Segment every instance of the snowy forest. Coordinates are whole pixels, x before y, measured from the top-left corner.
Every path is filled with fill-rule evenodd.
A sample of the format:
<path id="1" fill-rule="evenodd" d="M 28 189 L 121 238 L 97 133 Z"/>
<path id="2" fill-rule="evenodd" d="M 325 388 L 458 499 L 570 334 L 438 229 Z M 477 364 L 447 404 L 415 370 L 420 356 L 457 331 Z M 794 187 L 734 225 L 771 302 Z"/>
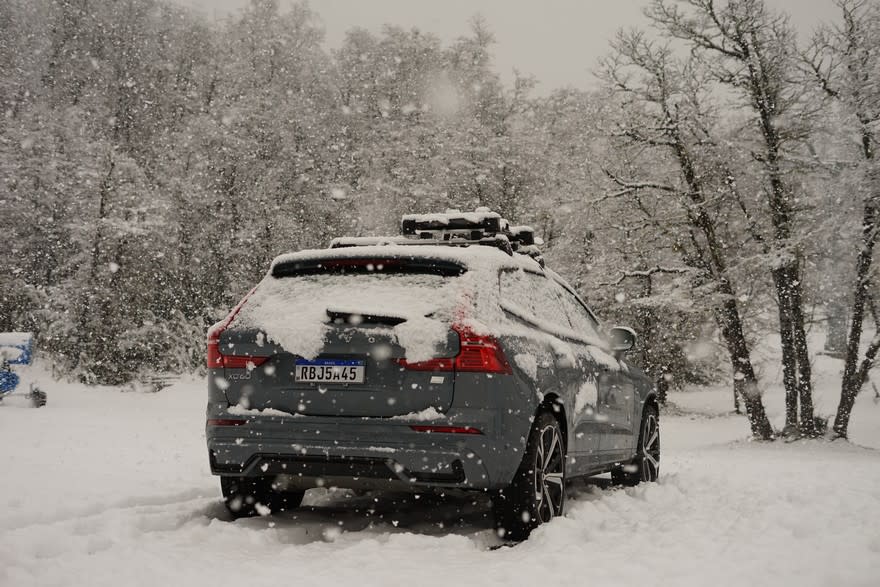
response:
<path id="1" fill-rule="evenodd" d="M 758 439 L 774 437 L 761 400 L 761 376 L 753 356 L 756 340 L 778 340 L 786 399 L 785 435 L 846 434 L 850 411 L 880 349 L 877 301 L 874 256 L 880 198 L 877 140 L 880 129 L 880 4 L 874 0 L 838 0 L 839 18 L 803 35 L 760 0 L 656 0 L 644 2 L 651 29 L 619 31 L 593 69 L 596 89 L 535 92 L 536 79 L 520 74 L 507 85 L 494 65 L 492 24 L 476 16 L 450 44 L 426 32 L 388 25 L 380 33 L 352 28 L 339 49 L 325 49 L 319 11 L 304 3 L 281 7 L 276 0 L 254 0 L 242 11 L 220 22 L 162 0 L 4 0 L 0 5 L 0 228 L 4 235 L 4 270 L 0 272 L 0 330 L 33 331 L 57 375 L 89 383 L 119 384 L 159 372 L 192 372 L 204 368 L 205 332 L 263 276 L 271 259 L 282 252 L 326 246 L 332 237 L 396 234 L 401 214 L 487 206 L 518 224 L 530 224 L 543 239 L 547 264 L 569 280 L 608 323 L 631 325 L 641 336 L 635 359 L 661 387 L 726 380 Z M 810 334 L 823 332 L 824 352 L 843 359 L 839 409 L 829 422 L 813 411 Z"/>

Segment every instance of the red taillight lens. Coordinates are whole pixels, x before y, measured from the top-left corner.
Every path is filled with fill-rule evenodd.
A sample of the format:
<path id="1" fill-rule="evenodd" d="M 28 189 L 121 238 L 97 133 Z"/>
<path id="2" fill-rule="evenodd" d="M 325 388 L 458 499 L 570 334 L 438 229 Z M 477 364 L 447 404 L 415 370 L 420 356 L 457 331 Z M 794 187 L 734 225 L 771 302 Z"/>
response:
<path id="1" fill-rule="evenodd" d="M 421 371 L 447 371 L 493 373 L 506 374 L 511 373 L 511 368 L 497 340 L 492 336 L 475 334 L 468 328 L 457 324 L 452 327 L 459 335 L 460 347 L 458 356 L 450 358 L 437 358 L 421 362 L 409 362 L 404 359 L 396 359 L 397 364 L 408 370 Z"/>
<path id="2" fill-rule="evenodd" d="M 434 426 L 430 425 L 411 425 L 410 428 L 417 432 L 452 434 L 459 434 L 480 435 L 484 434 L 479 429 L 468 427 L 438 425 Z"/>
<path id="3" fill-rule="evenodd" d="M 231 323 L 255 289 L 255 287 L 244 297 L 222 321 L 215 324 L 207 331 L 207 365 L 208 369 L 226 368 L 237 369 L 247 368 L 252 363 L 254 367 L 261 365 L 267 361 L 270 357 L 261 357 L 230 355 L 222 353 L 219 346 L 220 335 Z"/>
<path id="4" fill-rule="evenodd" d="M 207 352 L 207 367 L 210 369 L 219 368 L 223 368 L 223 360 L 222 356 L 219 352 L 219 331 L 216 335 L 216 337 L 212 337 L 212 329 L 208 331 Z"/>
<path id="5" fill-rule="evenodd" d="M 221 355 L 222 361 L 222 365 L 224 368 L 237 369 L 243 369 L 256 367 L 261 365 L 268 361 L 269 357 L 244 356 L 232 355 Z"/>
<path id="6" fill-rule="evenodd" d="M 473 333 L 469 328 L 454 324 L 453 328 L 460 336 L 460 351 L 455 361 L 455 370 L 463 372 L 473 372 L 511 374 L 511 368 L 497 340 L 492 336 Z"/>
<path id="7" fill-rule="evenodd" d="M 240 369 L 249 368 L 249 363 L 256 367 L 261 365 L 270 359 L 268 357 L 229 355 L 223 354 L 219 348 L 219 336 L 222 332 L 222 328 L 215 333 L 209 330 L 207 348 L 207 364 L 208 368 L 221 368 Z"/>

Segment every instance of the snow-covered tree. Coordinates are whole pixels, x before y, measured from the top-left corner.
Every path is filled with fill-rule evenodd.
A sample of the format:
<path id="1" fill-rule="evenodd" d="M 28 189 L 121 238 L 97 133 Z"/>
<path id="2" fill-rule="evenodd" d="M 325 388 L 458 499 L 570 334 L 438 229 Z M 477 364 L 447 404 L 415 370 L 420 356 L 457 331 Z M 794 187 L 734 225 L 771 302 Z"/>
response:
<path id="1" fill-rule="evenodd" d="M 801 227 L 797 221 L 798 203 L 805 199 L 791 173 L 795 170 L 794 155 L 801 151 L 815 113 L 804 99 L 805 88 L 793 80 L 796 69 L 796 51 L 794 35 L 786 17 L 767 8 L 762 0 L 732 0 L 721 7 L 711 0 L 653 0 L 646 13 L 666 36 L 684 41 L 706 64 L 717 80 L 734 92 L 751 111 L 750 145 L 743 145 L 760 165 L 765 182 L 766 206 L 762 209 L 772 228 L 768 241 L 772 246 L 768 254 L 778 305 L 779 330 L 782 342 L 784 383 L 786 391 L 786 434 L 798 430 L 807 436 L 815 433 L 812 393 L 812 373 L 807 341 L 804 306 L 804 256 Z"/>
<path id="2" fill-rule="evenodd" d="M 866 380 L 880 346 L 880 334 L 876 335 L 869 345 L 862 363 L 858 364 L 863 319 L 870 294 L 875 245 L 880 224 L 880 167 L 877 163 L 878 126 L 880 116 L 880 5 L 862 0 L 837 0 L 842 15 L 839 23 L 820 27 L 802 57 L 808 80 L 816 83 L 828 99 L 828 110 L 838 115 L 857 149 L 851 149 L 847 158 L 863 179 L 862 188 L 855 191 L 862 204 L 861 240 L 856 253 L 855 281 L 851 295 L 851 312 L 840 401 L 833 427 L 835 436 L 846 438 L 850 414 L 856 397 Z"/>
<path id="3" fill-rule="evenodd" d="M 614 52 L 604 62 L 603 74 L 612 91 L 619 95 L 625 115 L 610 132 L 624 149 L 639 152 L 639 159 L 647 159 L 646 153 L 656 152 L 653 166 L 635 164 L 640 179 L 625 178 L 614 171 L 606 171 L 616 185 L 615 198 L 635 198 L 632 209 L 651 212 L 640 215 L 653 231 L 667 234 L 682 263 L 693 270 L 693 297 L 712 309 L 731 361 L 735 396 L 743 398 L 755 438 L 772 439 L 773 431 L 766 416 L 743 322 L 735 271 L 731 266 L 732 249 L 741 255 L 742 249 L 724 228 L 738 201 L 733 175 L 717 149 L 717 122 L 706 94 L 713 88 L 699 62 L 676 60 L 670 47 L 649 42 L 641 32 L 619 32 L 612 45 Z M 641 275 L 650 279 L 650 271 L 642 270 Z M 657 264 L 654 274 L 664 270 Z"/>

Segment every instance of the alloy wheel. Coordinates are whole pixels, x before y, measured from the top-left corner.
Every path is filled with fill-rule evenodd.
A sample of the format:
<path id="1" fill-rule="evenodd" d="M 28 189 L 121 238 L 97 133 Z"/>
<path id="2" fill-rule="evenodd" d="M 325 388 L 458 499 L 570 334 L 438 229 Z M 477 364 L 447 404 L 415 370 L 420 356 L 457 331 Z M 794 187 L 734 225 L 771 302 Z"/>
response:
<path id="1" fill-rule="evenodd" d="M 645 416 L 641 438 L 642 446 L 640 447 L 641 457 L 641 476 L 643 481 L 656 481 L 659 475 L 660 445 L 660 437 L 659 422 L 657 416 L 652 412 L 648 412 Z"/>
<path id="2" fill-rule="evenodd" d="M 546 523 L 554 517 L 562 514 L 564 495 L 564 462 L 562 442 L 558 428 L 554 426 L 547 426 L 541 430 L 537 445 L 536 458 L 534 470 L 534 488 L 536 504 L 536 510 L 540 523 Z"/>

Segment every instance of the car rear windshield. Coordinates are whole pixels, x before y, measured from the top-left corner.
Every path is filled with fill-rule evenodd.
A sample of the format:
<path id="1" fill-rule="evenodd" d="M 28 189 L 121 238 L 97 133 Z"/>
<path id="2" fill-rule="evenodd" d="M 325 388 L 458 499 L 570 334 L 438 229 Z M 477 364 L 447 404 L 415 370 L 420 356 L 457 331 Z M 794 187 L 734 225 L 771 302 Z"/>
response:
<path id="1" fill-rule="evenodd" d="M 330 318 L 343 318 L 347 315 L 356 314 L 370 322 L 370 317 L 385 318 L 384 322 L 393 324 L 395 316 L 402 320 L 429 316 L 436 317 L 446 313 L 459 297 L 456 293 L 458 278 L 467 270 L 458 264 L 428 259 L 362 258 L 289 263 L 276 266 L 271 273 L 277 283 L 261 285 L 257 290 L 276 290 L 274 298 L 284 300 L 280 305 L 315 306 Z M 256 295 L 249 305 L 260 302 L 261 295 Z"/>
<path id="2" fill-rule="evenodd" d="M 432 316 L 444 313 L 459 299 L 459 277 L 467 271 L 464 267 L 450 262 L 427 259 L 400 259 L 362 258 L 358 259 L 327 259 L 280 264 L 274 267 L 271 275 L 259 285 L 242 310 L 242 319 L 252 318 L 255 326 L 266 327 L 262 322 L 271 320 L 272 316 L 296 314 L 306 319 L 326 319 L 336 314 L 384 315 L 405 318 Z"/>
<path id="3" fill-rule="evenodd" d="M 395 259 L 369 259 L 323 260 L 319 262 L 279 265 L 273 269 L 274 283 L 262 283 L 247 306 L 263 303 L 278 304 L 278 311 L 294 307 L 303 312 L 307 306 L 319 314 L 332 318 L 354 314 L 363 317 L 387 317 L 386 323 L 394 322 L 393 318 L 408 319 L 424 317 L 441 317 L 449 313 L 460 296 L 456 295 L 458 278 L 466 270 L 459 265 L 420 259 L 416 261 Z M 261 291 L 272 295 L 261 296 Z"/>

